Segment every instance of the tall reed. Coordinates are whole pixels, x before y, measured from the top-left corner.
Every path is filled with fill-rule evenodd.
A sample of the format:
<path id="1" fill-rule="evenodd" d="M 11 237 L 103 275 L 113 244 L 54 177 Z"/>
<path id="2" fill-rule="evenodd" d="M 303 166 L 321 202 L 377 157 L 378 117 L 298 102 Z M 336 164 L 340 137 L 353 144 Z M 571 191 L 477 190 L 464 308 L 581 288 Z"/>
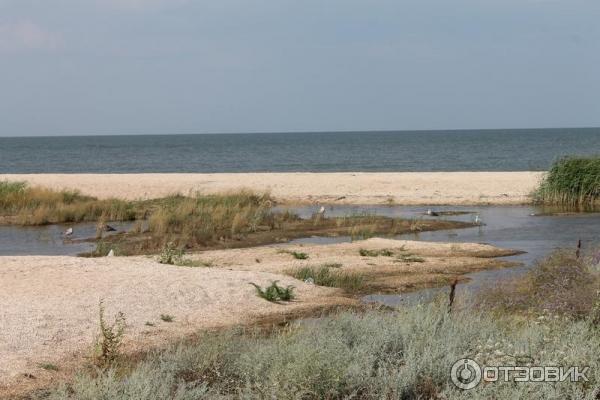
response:
<path id="1" fill-rule="evenodd" d="M 547 173 L 535 194 L 536 201 L 543 204 L 565 206 L 569 206 L 588 207 L 600 204 L 600 157 L 565 157 L 556 161 Z"/>

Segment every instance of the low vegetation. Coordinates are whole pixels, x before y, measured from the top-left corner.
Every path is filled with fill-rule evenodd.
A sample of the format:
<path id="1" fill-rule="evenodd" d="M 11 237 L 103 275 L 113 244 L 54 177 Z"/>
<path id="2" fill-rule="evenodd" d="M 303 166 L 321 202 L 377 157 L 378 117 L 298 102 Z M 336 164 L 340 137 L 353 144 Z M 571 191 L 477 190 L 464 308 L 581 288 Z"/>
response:
<path id="1" fill-rule="evenodd" d="M 270 286 L 268 286 L 264 289 L 260 286 L 254 283 L 249 283 L 256 288 L 256 295 L 270 302 L 285 301 L 290 301 L 294 299 L 294 287 L 292 286 L 282 287 L 278 285 L 278 281 L 273 281 Z"/>
<path id="2" fill-rule="evenodd" d="M 160 317 L 160 319 L 164 322 L 170 323 L 174 321 L 174 317 L 172 315 L 168 314 L 161 314 Z"/>
<path id="3" fill-rule="evenodd" d="M 79 222 L 104 220 L 117 221 L 128 221 L 143 217 L 143 213 L 139 214 L 141 210 L 137 209 L 132 203 L 115 199 L 99 200 L 95 198 L 81 195 L 76 191 L 58 191 L 37 187 L 31 187 L 21 182 L 11 182 L 1 181 L 0 186 L 0 215 L 15 223 L 22 225 L 41 225 L 53 223 Z"/>
<path id="4" fill-rule="evenodd" d="M 295 399 L 465 399 L 470 398 L 595 399 L 600 382 L 600 300 L 597 261 L 586 257 L 579 260 L 564 252 L 559 252 L 536 265 L 529 274 L 516 281 L 519 300 L 516 306 L 505 303 L 491 309 L 493 302 L 487 302 L 487 289 L 480 298 L 459 298 L 449 313 L 447 296 L 438 297 L 429 303 L 403 306 L 396 310 L 382 309 L 339 313 L 316 319 L 296 322 L 279 329 L 266 331 L 235 329 L 225 332 L 205 333 L 192 340 L 149 353 L 139 362 L 122 363 L 98 370 L 87 370 L 77 375 L 73 381 L 42 394 L 41 398 L 55 400 L 89 400 L 101 398 L 119 400 L 249 399 L 260 398 Z M 451 383 L 449 372 L 455 362 L 467 356 L 484 366 L 588 366 L 587 381 L 532 383 L 499 380 L 480 384 L 470 391 L 461 391 Z M 279 293 L 282 289 L 274 281 L 268 289 L 260 289 L 260 293 Z M 502 287 L 503 293 L 493 301 L 515 294 L 508 287 Z M 578 299 L 555 303 L 560 297 Z M 583 284 L 591 287 L 580 293 Z M 477 306 L 483 299 L 485 307 Z M 572 306 L 583 302 L 584 307 Z"/>
<path id="5" fill-rule="evenodd" d="M 536 266 L 523 276 L 499 286 L 488 288 L 482 292 L 481 304 L 483 308 L 499 311 L 503 313 L 531 313 L 539 315 L 544 313 L 572 318 L 584 318 L 593 311 L 600 294 L 600 264 L 591 257 L 577 257 L 575 251 L 561 250 L 538 262 Z"/>
<path id="6" fill-rule="evenodd" d="M 292 251 L 285 249 L 281 250 L 279 250 L 278 253 L 287 254 L 288 254 L 292 255 L 295 259 L 304 260 L 308 259 L 309 257 L 309 255 L 308 254 L 304 252 Z"/>
<path id="7" fill-rule="evenodd" d="M 317 267 L 305 267 L 295 270 L 289 271 L 288 274 L 299 280 L 306 281 L 311 281 L 315 284 L 321 286 L 333 287 L 340 288 L 349 293 L 355 293 L 362 289 L 366 278 L 361 273 L 342 271 L 338 270 L 339 266 L 333 266 L 325 264 Z"/>
<path id="8" fill-rule="evenodd" d="M 390 257 L 394 255 L 394 251 L 387 249 L 383 249 L 373 250 L 365 249 L 361 248 L 358 253 L 362 256 L 369 257 L 374 257 L 383 256 Z"/>
<path id="9" fill-rule="evenodd" d="M 109 366 L 117 360 L 120 355 L 120 350 L 126 327 L 126 320 L 124 314 L 120 312 L 116 315 L 112 324 L 110 324 L 106 321 L 104 304 L 100 300 L 99 309 L 99 316 L 100 336 L 98 342 L 98 361 L 101 366 L 105 367 Z"/>
<path id="10" fill-rule="evenodd" d="M 562 206 L 573 207 L 590 207 L 597 206 L 600 201 L 600 157 L 565 157 L 555 162 L 547 173 L 535 194 L 535 198 L 539 203 Z"/>

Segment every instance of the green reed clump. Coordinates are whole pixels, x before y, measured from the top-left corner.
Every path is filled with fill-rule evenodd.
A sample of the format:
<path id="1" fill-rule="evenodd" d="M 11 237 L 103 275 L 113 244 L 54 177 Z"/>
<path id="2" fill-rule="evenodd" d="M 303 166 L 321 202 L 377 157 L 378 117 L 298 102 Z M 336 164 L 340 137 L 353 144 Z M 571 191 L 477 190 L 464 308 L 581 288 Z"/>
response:
<path id="1" fill-rule="evenodd" d="M 592 206 L 597 205 L 600 201 L 600 157 L 566 157 L 556 161 L 547 173 L 534 195 L 535 199 L 540 203 L 553 205 L 568 206 Z"/>
<path id="2" fill-rule="evenodd" d="M 333 267 L 329 265 L 325 264 L 317 267 L 305 267 L 288 272 L 288 274 L 299 280 L 312 280 L 314 284 L 321 286 L 341 288 L 347 292 L 352 293 L 360 291 L 363 287 L 365 279 L 363 275 L 355 272 L 346 272 L 337 270 L 337 266 Z"/>

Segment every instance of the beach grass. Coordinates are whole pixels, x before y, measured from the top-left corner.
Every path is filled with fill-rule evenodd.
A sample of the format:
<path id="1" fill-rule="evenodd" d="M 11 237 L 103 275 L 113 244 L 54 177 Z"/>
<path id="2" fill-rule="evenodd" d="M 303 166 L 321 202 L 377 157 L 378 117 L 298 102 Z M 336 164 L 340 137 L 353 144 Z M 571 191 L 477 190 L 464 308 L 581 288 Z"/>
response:
<path id="1" fill-rule="evenodd" d="M 121 221 L 134 220 L 137 216 L 136 207 L 131 202 L 115 199 L 100 200 L 89 196 L 85 196 L 76 191 L 70 191 L 66 190 L 56 191 L 39 187 L 31 187 L 22 182 L 5 182 L 0 182 L 0 214 L 5 217 L 13 217 L 15 222 L 20 225 L 43 225 L 53 223 L 62 223 L 96 221 L 100 220 Z"/>
<path id="2" fill-rule="evenodd" d="M 340 288 L 349 293 L 355 293 L 359 291 L 363 288 L 365 281 L 363 274 L 354 272 L 340 271 L 337 265 L 333 266 L 325 264 L 318 266 L 309 266 L 287 272 L 290 276 L 303 281 L 311 280 L 316 285 L 330 287 Z"/>
<path id="3" fill-rule="evenodd" d="M 584 207 L 597 206 L 600 201 L 600 156 L 595 157 L 567 157 L 557 160 L 552 166 L 543 179 L 538 189 L 534 194 L 534 197 L 538 203 L 551 205 Z"/>

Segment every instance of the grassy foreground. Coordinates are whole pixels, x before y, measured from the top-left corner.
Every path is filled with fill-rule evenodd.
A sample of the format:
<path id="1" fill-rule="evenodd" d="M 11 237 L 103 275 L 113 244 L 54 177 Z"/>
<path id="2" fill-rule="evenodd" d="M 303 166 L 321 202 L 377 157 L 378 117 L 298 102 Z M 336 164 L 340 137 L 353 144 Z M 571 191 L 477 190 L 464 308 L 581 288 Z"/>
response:
<path id="1" fill-rule="evenodd" d="M 597 206 L 600 202 L 600 157 L 565 157 L 555 162 L 546 175 L 535 195 L 538 202 L 551 205 L 584 207 Z"/>
<path id="2" fill-rule="evenodd" d="M 521 294 L 517 308 L 505 303 L 495 306 L 493 302 L 459 301 L 449 313 L 445 297 L 431 303 L 404 307 L 395 311 L 373 310 L 366 312 L 349 312 L 293 324 L 268 334 L 257 331 L 232 330 L 224 334 L 204 334 L 192 342 L 178 344 L 150 354 L 138 364 L 123 360 L 106 369 L 89 371 L 78 375 L 73 383 L 56 388 L 39 397 L 52 400 L 133 399 L 399 399 L 490 399 L 524 398 L 533 399 L 597 399 L 594 390 L 600 386 L 600 305 L 598 271 L 592 260 L 580 261 L 564 252 L 541 263 L 517 283 Z M 468 356 L 483 365 L 589 366 L 588 382 L 538 383 L 497 382 L 483 383 L 468 392 L 454 387 L 449 377 L 453 362 Z M 597 291 L 570 297 L 573 303 L 584 304 L 575 311 L 554 301 L 577 290 L 583 278 Z M 544 289 L 552 289 L 549 303 L 539 301 Z M 496 294 L 505 297 L 511 294 L 512 288 L 497 288 Z M 565 277 L 564 272 L 566 267 L 577 267 L 578 271 Z"/>

